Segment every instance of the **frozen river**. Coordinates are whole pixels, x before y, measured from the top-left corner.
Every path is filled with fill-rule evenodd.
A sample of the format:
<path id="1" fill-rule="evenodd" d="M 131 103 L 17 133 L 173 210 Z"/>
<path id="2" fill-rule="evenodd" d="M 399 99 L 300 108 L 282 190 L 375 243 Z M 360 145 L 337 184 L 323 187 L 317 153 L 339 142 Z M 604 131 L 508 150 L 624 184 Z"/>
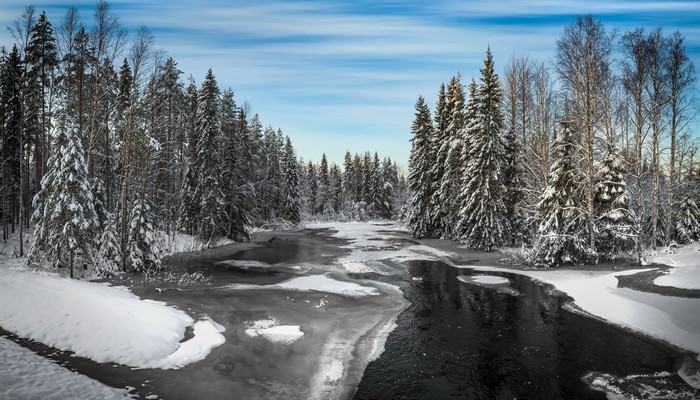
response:
<path id="1" fill-rule="evenodd" d="M 17 341 L 68 368 L 117 388 L 130 387 L 130 394 L 144 398 L 189 399 L 432 399 L 460 398 L 473 399 L 552 398 L 605 399 L 607 394 L 590 388 L 606 388 L 608 393 L 647 398 L 692 399 L 700 395 L 674 373 L 693 356 L 569 310 L 566 297 L 525 277 L 496 271 L 484 276 L 469 269 L 457 269 L 440 262 L 435 253 L 425 255 L 426 261 L 415 260 L 417 254 L 426 250 L 409 239 L 389 234 L 360 241 L 361 253 L 322 227 L 298 232 L 260 232 L 250 246 L 230 245 L 200 254 L 182 254 L 166 260 L 173 271 L 203 272 L 204 281 L 183 286 L 165 282 L 129 283 L 134 293 L 143 298 L 165 302 L 187 312 L 194 318 L 208 317 L 225 327 L 225 342 L 202 361 L 177 369 L 135 369 L 113 364 L 101 364 L 28 341 Z M 411 256 L 403 250 L 413 245 Z"/>

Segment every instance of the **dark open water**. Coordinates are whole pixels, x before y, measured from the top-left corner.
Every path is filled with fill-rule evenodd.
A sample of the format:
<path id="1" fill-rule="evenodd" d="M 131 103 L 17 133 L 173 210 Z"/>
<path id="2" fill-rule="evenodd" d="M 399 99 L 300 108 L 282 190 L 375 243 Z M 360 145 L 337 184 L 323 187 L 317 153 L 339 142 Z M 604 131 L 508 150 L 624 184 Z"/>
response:
<path id="1" fill-rule="evenodd" d="M 591 390 L 581 379 L 587 372 L 598 371 L 622 377 L 633 374 L 648 374 L 663 371 L 676 373 L 685 356 L 665 346 L 595 320 L 561 309 L 567 299 L 550 294 L 547 288 L 521 276 L 502 274 L 511 280 L 511 286 L 522 295 L 512 296 L 495 290 L 460 282 L 456 276 L 472 274 L 470 270 L 458 270 L 438 262 L 414 262 L 410 268 L 411 276 L 423 279 L 404 283 L 402 288 L 412 306 L 400 315 L 397 328 L 388 337 L 385 351 L 380 358 L 369 365 L 355 395 L 357 399 L 607 399 L 604 393 Z M 667 379 L 681 387 L 687 387 L 680 377 L 674 375 Z"/>

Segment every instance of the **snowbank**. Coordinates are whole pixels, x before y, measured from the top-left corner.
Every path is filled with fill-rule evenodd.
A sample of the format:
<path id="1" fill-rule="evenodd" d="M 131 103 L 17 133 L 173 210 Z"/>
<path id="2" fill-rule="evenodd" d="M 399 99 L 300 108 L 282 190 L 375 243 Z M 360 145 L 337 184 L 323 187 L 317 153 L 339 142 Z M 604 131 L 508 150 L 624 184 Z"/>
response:
<path id="1" fill-rule="evenodd" d="M 298 325 L 278 325 L 277 321 L 273 319 L 266 319 L 250 322 L 245 332 L 247 336 L 254 337 L 262 337 L 270 341 L 275 343 L 290 344 L 302 338 L 304 334 Z"/>
<path id="2" fill-rule="evenodd" d="M 679 248 L 676 254 L 665 253 L 652 258 L 652 262 L 671 266 L 672 268 L 667 275 L 660 276 L 654 280 L 654 283 L 661 286 L 668 286 L 686 289 L 696 289 L 700 290 L 700 243 L 696 243 Z"/>
<path id="3" fill-rule="evenodd" d="M 0 364 L 0 398 L 4 399 L 27 400 L 33 399 L 56 400 L 84 398 L 109 400 L 126 398 L 127 391 L 109 387 L 97 381 L 66 369 L 22 347 L 7 339 L 0 337 L 0 353 L 2 357 Z"/>
<path id="4" fill-rule="evenodd" d="M 176 369 L 194 362 L 202 360 L 208 356 L 212 349 L 219 346 L 225 342 L 225 338 L 221 333 L 225 331 L 224 327 L 208 318 L 206 318 L 195 323 L 193 329 L 194 333 L 194 337 L 181 344 L 175 352 L 162 359 L 149 363 L 142 367 L 147 368 Z"/>
<path id="5" fill-rule="evenodd" d="M 485 267 L 471 266 L 466 268 L 482 271 L 506 271 L 511 273 L 525 275 L 551 285 L 573 298 L 575 306 L 584 312 L 599 317 L 612 323 L 665 341 L 673 345 L 700 354 L 700 312 L 700 299 L 674 297 L 638 291 L 628 288 L 618 288 L 616 276 L 630 275 L 654 269 L 638 269 L 621 272 L 561 270 L 533 271 L 512 270 L 495 267 Z"/>
<path id="6" fill-rule="evenodd" d="M 0 272 L 0 326 L 22 337 L 30 338 L 61 350 L 74 352 L 78 356 L 86 357 L 98 362 L 113 362 L 135 367 L 147 367 L 172 368 L 202 359 L 205 355 L 204 347 L 212 348 L 222 343 L 222 338 L 215 337 L 202 323 L 196 326 L 204 337 L 197 337 L 180 345 L 180 340 L 184 337 L 185 329 L 193 323 L 193 319 L 183 312 L 159 302 L 142 300 L 125 289 L 53 276 L 32 274 L 3 268 Z"/>

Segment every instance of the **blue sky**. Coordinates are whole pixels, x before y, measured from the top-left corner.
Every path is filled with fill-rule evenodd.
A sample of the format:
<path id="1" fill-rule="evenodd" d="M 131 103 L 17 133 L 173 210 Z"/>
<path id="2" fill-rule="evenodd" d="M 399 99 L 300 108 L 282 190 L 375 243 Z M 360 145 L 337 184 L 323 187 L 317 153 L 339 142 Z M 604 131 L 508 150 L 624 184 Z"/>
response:
<path id="1" fill-rule="evenodd" d="M 623 32 L 631 28 L 662 26 L 667 33 L 678 30 L 686 36 L 689 53 L 696 66 L 700 69 L 700 1 L 572 1 L 550 0 L 526 1 L 428 1 L 424 2 L 393 0 L 330 1 L 326 0 L 289 1 L 276 0 L 248 1 L 203 0 L 195 1 L 169 0 L 113 0 L 109 4 L 131 34 L 141 24 L 148 26 L 155 36 L 155 47 L 163 49 L 179 63 L 180 69 L 200 83 L 208 68 L 212 68 L 222 89 L 232 87 L 240 104 L 247 100 L 265 125 L 279 127 L 291 137 L 300 156 L 317 160 L 324 151 L 330 160 L 340 162 L 345 152 L 378 151 L 381 156 L 389 156 L 405 166 L 410 148 L 410 130 L 416 98 L 422 94 L 433 106 L 440 83 L 461 72 L 465 80 L 478 76 L 485 50 L 490 44 L 498 72 L 512 55 L 527 54 L 536 61 L 549 61 L 553 56 L 556 39 L 579 14 L 591 13 L 610 29 L 614 27 Z M 69 5 L 79 7 L 85 25 L 90 27 L 95 1 L 69 0 L 55 1 L 35 0 L 37 11 L 45 10 L 53 25 L 58 25 Z M 0 12 L 0 26 L 5 27 L 18 18 L 28 1 L 4 0 Z M 0 33 L 0 44 L 11 45 L 13 39 L 4 28 Z"/>

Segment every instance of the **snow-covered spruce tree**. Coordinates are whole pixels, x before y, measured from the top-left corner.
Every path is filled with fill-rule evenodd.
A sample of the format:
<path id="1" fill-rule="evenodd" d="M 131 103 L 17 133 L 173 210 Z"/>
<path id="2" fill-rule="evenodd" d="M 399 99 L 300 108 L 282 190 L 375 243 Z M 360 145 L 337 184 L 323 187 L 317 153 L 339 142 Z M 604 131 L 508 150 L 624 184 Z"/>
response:
<path id="1" fill-rule="evenodd" d="M 553 162 L 548 179 L 548 186 L 544 191 L 538 206 L 538 215 L 541 222 L 539 228 L 537 237 L 530 255 L 530 262 L 537 266 L 546 267 L 552 267 L 567 263 L 575 264 L 585 262 L 597 262 L 597 256 L 595 250 L 591 248 L 588 219 L 586 214 L 582 184 L 584 177 L 578 166 L 580 155 L 580 150 L 570 126 L 570 122 L 562 120 L 562 130 L 553 146 Z"/>
<path id="2" fill-rule="evenodd" d="M 42 190 L 34 197 L 35 217 L 36 222 L 35 239 L 29 257 L 30 261 L 38 260 L 40 252 L 44 252 L 54 266 L 70 266 L 70 276 L 74 277 L 74 266 L 76 262 L 92 264 L 95 233 L 99 223 L 94 207 L 93 198 L 87 172 L 82 144 L 72 123 L 62 117 L 53 138 L 53 146 L 54 152 L 48 161 L 48 169 L 42 180 Z"/>
<path id="3" fill-rule="evenodd" d="M 465 120 L 464 88 L 461 82 L 461 75 L 457 74 L 450 82 L 447 93 L 447 109 L 451 112 L 446 129 L 445 137 L 438 152 L 444 159 L 443 174 L 441 178 L 438 194 L 439 213 L 442 220 L 443 230 L 442 237 L 450 239 L 456 238 L 455 229 L 458 221 L 459 205 L 457 201 L 458 196 L 461 191 L 461 185 L 463 166 L 461 162 L 465 143 L 462 136 Z"/>
<path id="4" fill-rule="evenodd" d="M 634 249 L 636 236 L 635 231 L 635 222 L 632 214 L 629 209 L 628 200 L 628 188 L 624 178 L 625 172 L 621 157 L 614 143 L 607 143 L 605 155 L 598 169 L 595 201 L 597 233 L 596 238 L 596 247 L 600 256 L 609 259 L 616 259 L 618 254 L 628 252 Z"/>
<path id="5" fill-rule="evenodd" d="M 330 217 L 332 213 L 332 201 L 330 193 L 330 189 L 329 168 L 326 156 L 324 152 L 319 165 L 318 172 L 317 206 L 316 213 L 322 215 L 326 218 Z"/>
<path id="6" fill-rule="evenodd" d="M 95 266 L 94 270 L 96 275 L 102 277 L 109 277 L 114 275 L 120 270 L 122 263 L 122 255 L 116 227 L 116 218 L 110 216 L 105 222 L 101 237 L 99 243 L 99 248 L 95 260 Z"/>
<path id="7" fill-rule="evenodd" d="M 153 215 L 151 212 L 150 207 L 145 199 L 136 199 L 131 213 L 132 217 L 130 224 L 129 239 L 127 247 L 126 260 L 127 267 L 133 272 L 147 274 L 161 270 L 160 251 L 156 239 L 153 224 Z"/>
<path id="8" fill-rule="evenodd" d="M 219 112 L 219 90 L 213 72 L 209 70 L 199 91 L 197 100 L 198 106 L 196 117 L 196 128 L 198 139 L 197 159 L 195 164 L 197 168 L 197 185 L 194 191 L 194 200 L 199 206 L 198 230 L 197 234 L 207 245 L 217 235 L 221 233 L 225 210 L 224 196 L 221 184 L 221 162 L 219 148 L 220 127 Z"/>
<path id="9" fill-rule="evenodd" d="M 196 127 L 196 115 L 198 107 L 197 98 L 197 91 L 194 79 L 190 77 L 188 86 L 185 92 L 185 100 L 188 123 L 187 136 L 187 162 L 185 169 L 184 177 L 179 192 L 179 201 L 177 227 L 179 231 L 189 234 L 195 234 L 199 212 L 199 204 L 195 201 L 194 192 L 197 185 L 197 161 L 198 135 Z"/>
<path id="10" fill-rule="evenodd" d="M 524 160 L 522 156 L 522 148 L 514 129 L 510 128 L 506 133 L 504 138 L 505 150 L 505 160 L 503 168 L 503 180 L 506 191 L 504 194 L 505 215 L 509 228 L 504 238 L 513 246 L 529 242 L 532 234 L 529 223 L 526 209 L 525 190 L 526 186 L 523 181 L 524 173 Z"/>
<path id="11" fill-rule="evenodd" d="M 329 204 L 331 208 L 331 211 L 335 218 L 339 217 L 342 207 L 342 176 L 341 171 L 337 164 L 333 163 L 330 167 L 329 172 L 329 193 L 330 199 Z"/>
<path id="12" fill-rule="evenodd" d="M 463 177 L 462 193 L 459 197 L 464 199 L 459 211 L 459 219 L 457 230 L 460 240 L 469 248 L 489 251 L 502 243 L 504 231 L 507 227 L 503 197 L 505 190 L 502 180 L 502 168 L 504 161 L 504 150 L 500 135 L 503 122 L 503 117 L 500 110 L 501 90 L 498 76 L 495 71 L 491 52 L 488 48 L 481 73 L 481 84 L 476 91 L 476 113 L 469 123 L 467 144 L 469 153 L 468 162 Z"/>
<path id="13" fill-rule="evenodd" d="M 301 220 L 300 187 L 299 189 L 300 180 L 298 164 L 290 138 L 287 135 L 286 139 L 284 155 L 284 164 L 282 188 L 282 218 L 294 224 L 299 224 Z"/>
<path id="14" fill-rule="evenodd" d="M 431 120 L 430 111 L 423 97 L 419 96 L 415 106 L 416 112 L 412 127 L 412 146 L 409 161 L 408 183 L 410 195 L 411 210 L 409 224 L 415 237 L 421 238 L 433 235 L 433 229 L 430 210 L 432 194 L 432 177 L 431 138 L 433 134 L 433 126 Z"/>
<path id="15" fill-rule="evenodd" d="M 700 240 L 700 209 L 692 198 L 686 195 L 680 205 L 676 221 L 676 236 L 679 243 L 684 244 L 694 241 Z"/>
<path id="16" fill-rule="evenodd" d="M 366 200 L 367 204 L 367 210 L 370 218 L 381 218 L 380 213 L 381 205 L 383 201 L 382 196 L 382 184 L 381 167 L 377 151 L 375 153 L 369 165 L 369 173 L 367 183 L 367 188 L 368 192 Z"/>
<path id="17" fill-rule="evenodd" d="M 441 205 L 439 199 L 440 188 L 444 174 L 444 167 L 447 154 L 442 152 L 442 144 L 448 139 L 448 128 L 452 114 L 451 110 L 448 103 L 445 85 L 441 84 L 436 104 L 434 116 L 435 122 L 430 141 L 430 147 L 429 151 L 431 163 L 430 172 L 431 176 L 428 182 L 431 186 L 429 191 L 431 196 L 430 205 L 427 210 L 429 215 L 430 224 L 434 235 L 441 236 L 444 230 L 444 222 L 441 215 Z"/>
<path id="18" fill-rule="evenodd" d="M 226 236 L 232 240 L 247 239 L 251 236 L 247 227 L 250 223 L 247 201 L 247 187 L 245 167 L 247 163 L 245 141 L 239 129 L 239 116 L 244 115 L 237 112 L 232 89 L 224 91 L 221 103 L 222 161 L 222 180 L 226 207 L 226 219 L 224 226 Z"/>
<path id="19" fill-rule="evenodd" d="M 382 161 L 382 167 L 381 171 L 382 177 L 382 200 L 383 202 L 381 210 L 381 217 L 385 219 L 390 219 L 395 216 L 395 207 L 396 203 L 395 198 L 397 194 L 399 183 L 398 173 L 395 165 L 390 158 L 386 157 Z"/>
<path id="20" fill-rule="evenodd" d="M 317 168 L 313 162 L 309 160 L 306 170 L 305 178 L 306 186 L 306 200 L 307 214 L 314 216 L 317 207 L 318 179 L 317 172 Z"/>

